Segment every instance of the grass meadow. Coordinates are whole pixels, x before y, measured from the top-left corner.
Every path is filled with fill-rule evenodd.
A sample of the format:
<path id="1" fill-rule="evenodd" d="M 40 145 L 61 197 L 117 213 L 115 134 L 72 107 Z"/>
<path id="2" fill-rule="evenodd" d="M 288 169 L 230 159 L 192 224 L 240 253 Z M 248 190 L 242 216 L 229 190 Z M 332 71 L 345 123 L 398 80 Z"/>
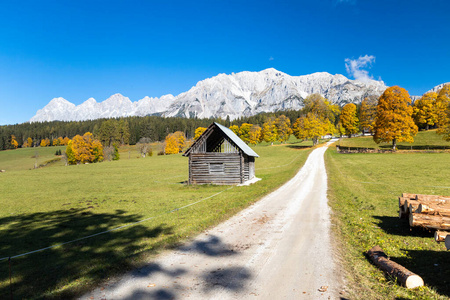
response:
<path id="1" fill-rule="evenodd" d="M 43 168 L 33 169 L 35 149 L 22 149 L 0 152 L 0 168 L 5 169 L 6 173 L 0 173 L 1 190 L 0 207 L 0 259 L 71 241 L 77 241 L 16 258 L 0 261 L 0 299 L 9 298 L 12 290 L 15 299 L 30 298 L 72 298 L 92 288 L 103 280 L 140 265 L 162 250 L 169 248 L 211 226 L 224 220 L 276 188 L 293 176 L 303 164 L 311 150 L 311 143 L 292 140 L 289 144 L 271 146 L 259 145 L 253 148 L 261 157 L 256 159 L 256 176 L 262 178 L 257 184 L 244 187 L 235 187 L 208 185 L 200 186 L 189 186 L 185 184 L 188 177 L 188 159 L 180 155 L 157 156 L 155 149 L 152 157 L 140 158 L 135 147 L 124 147 L 119 161 L 70 166 L 57 163 Z M 56 147 L 38 149 L 40 158 L 44 160 L 54 154 Z M 140 221 L 142 222 L 98 235 L 101 232 Z M 195 202 L 199 203 L 180 210 L 174 210 Z M 13 272 L 10 286 L 9 266 Z M 80 239 L 94 234 L 92 238 Z"/>
<path id="2" fill-rule="evenodd" d="M 430 130 L 428 131 L 419 131 L 417 135 L 414 138 L 414 143 L 401 142 L 397 143 L 397 150 L 431 150 L 435 149 L 450 150 L 450 142 L 443 141 L 442 135 L 436 134 L 436 130 Z M 365 137 L 351 138 L 341 138 L 337 144 L 344 147 L 372 148 L 373 149 L 392 149 L 392 143 L 382 143 L 378 144 L 374 142 L 372 136 L 363 136 Z"/>
<path id="3" fill-rule="evenodd" d="M 335 147 L 330 147 L 325 156 L 329 180 L 329 201 L 333 212 L 334 232 L 337 236 L 338 244 L 336 248 L 346 275 L 346 282 L 350 299 L 448 299 L 450 295 L 450 256 L 443 244 L 438 244 L 434 241 L 433 232 L 419 229 L 410 230 L 407 220 L 398 219 L 398 197 L 404 192 L 426 194 L 450 195 L 450 152 L 434 153 L 400 151 L 396 153 L 372 154 L 338 154 Z M 367 260 L 364 253 L 375 245 L 379 245 L 391 259 L 401 264 L 422 277 L 426 286 L 415 290 L 408 290 L 396 284 L 392 279 L 387 277 Z M 426 147 L 427 140 L 432 142 L 431 148 L 435 145 L 450 147 L 450 143 L 444 141 L 432 131 L 419 133 L 416 140 L 419 145 Z M 368 136 L 343 140 L 345 144 L 365 148 L 368 143 Z"/>

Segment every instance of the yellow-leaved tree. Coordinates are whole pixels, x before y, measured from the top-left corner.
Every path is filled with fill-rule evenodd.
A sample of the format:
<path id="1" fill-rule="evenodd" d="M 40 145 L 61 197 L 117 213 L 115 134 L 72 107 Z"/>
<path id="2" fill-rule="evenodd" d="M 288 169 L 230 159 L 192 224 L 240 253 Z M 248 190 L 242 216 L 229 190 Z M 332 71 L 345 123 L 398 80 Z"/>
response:
<path id="1" fill-rule="evenodd" d="M 17 149 L 18 145 L 18 143 L 16 139 L 15 135 L 11 135 L 11 140 L 10 142 L 13 148 L 16 149 Z"/>
<path id="2" fill-rule="evenodd" d="M 284 142 L 288 140 L 293 131 L 292 132 L 291 126 L 291 122 L 289 118 L 284 115 L 282 115 L 277 118 L 276 117 L 275 123 L 277 131 L 277 140 L 281 142 Z"/>
<path id="3" fill-rule="evenodd" d="M 359 130 L 359 121 L 357 115 L 357 110 L 356 105 L 352 103 L 347 103 L 343 108 L 340 117 L 340 122 L 342 126 L 349 138 L 351 138 L 351 134 L 356 134 Z"/>
<path id="4" fill-rule="evenodd" d="M 437 93 L 433 92 L 429 92 L 424 94 L 421 98 L 415 101 L 413 108 L 413 118 L 417 126 L 421 128 L 428 130 L 430 126 L 434 126 L 438 121 L 438 116 L 436 107 Z"/>
<path id="5" fill-rule="evenodd" d="M 76 164 L 94 162 L 99 162 L 103 160 L 103 147 L 100 141 L 93 138 L 92 133 L 86 132 L 83 136 L 77 135 L 71 140 L 70 139 L 66 148 L 66 153 L 67 159 L 69 164 Z"/>
<path id="6" fill-rule="evenodd" d="M 267 121 L 263 124 L 262 133 L 262 139 L 267 142 L 270 142 L 272 146 L 273 144 L 273 142 L 277 140 L 278 136 L 278 133 L 276 124 L 274 116 L 267 119 Z"/>
<path id="7" fill-rule="evenodd" d="M 239 135 L 238 135 L 247 145 L 250 141 L 250 136 L 249 136 L 251 128 L 252 128 L 253 124 L 245 123 L 243 123 L 239 129 Z"/>
<path id="8" fill-rule="evenodd" d="M 165 154 L 175 154 L 180 153 L 185 145 L 185 137 L 183 132 L 179 131 L 176 132 L 168 135 L 167 135 L 165 139 L 165 145 L 164 150 Z"/>
<path id="9" fill-rule="evenodd" d="M 40 147 L 45 147 L 50 146 L 51 143 L 49 139 L 47 138 L 43 139 L 42 138 L 40 145 Z"/>
<path id="10" fill-rule="evenodd" d="M 261 127 L 257 125 L 253 125 L 250 130 L 249 135 L 249 142 L 250 144 L 255 145 L 261 141 L 262 132 L 262 128 Z"/>
<path id="11" fill-rule="evenodd" d="M 364 99 L 361 103 L 359 120 L 360 122 L 360 126 L 363 132 L 364 133 L 368 132 L 373 135 L 374 129 L 373 131 L 376 114 L 376 113 L 378 98 L 375 96 L 369 96 Z"/>
<path id="12" fill-rule="evenodd" d="M 393 149 L 395 150 L 397 146 L 397 142 L 403 141 L 412 143 L 414 141 L 414 137 L 417 133 L 418 129 L 412 118 L 413 109 L 411 105 L 411 99 L 408 92 L 405 89 L 398 86 L 393 86 L 385 90 L 385 91 L 379 99 L 377 107 L 377 112 L 374 129 L 375 131 L 373 138 L 376 143 L 385 142 L 392 142 Z"/>
<path id="13" fill-rule="evenodd" d="M 239 126 L 235 125 L 233 125 L 228 128 L 233 132 L 238 136 L 239 136 Z"/>
<path id="14" fill-rule="evenodd" d="M 328 119 L 322 118 L 311 112 L 309 112 L 306 116 L 302 116 L 296 120 L 293 125 L 293 133 L 297 139 L 312 139 L 313 145 L 317 145 L 321 136 L 328 134 L 332 134 L 334 130 L 333 128 L 334 126 Z"/>
<path id="15" fill-rule="evenodd" d="M 194 136 L 194 140 L 196 140 L 205 132 L 207 128 L 203 127 L 198 127 L 195 131 Z"/>
<path id="16" fill-rule="evenodd" d="M 439 91 L 436 102 L 436 107 L 438 118 L 438 126 L 437 133 L 443 135 L 444 140 L 450 141 L 450 84 L 447 84 Z"/>

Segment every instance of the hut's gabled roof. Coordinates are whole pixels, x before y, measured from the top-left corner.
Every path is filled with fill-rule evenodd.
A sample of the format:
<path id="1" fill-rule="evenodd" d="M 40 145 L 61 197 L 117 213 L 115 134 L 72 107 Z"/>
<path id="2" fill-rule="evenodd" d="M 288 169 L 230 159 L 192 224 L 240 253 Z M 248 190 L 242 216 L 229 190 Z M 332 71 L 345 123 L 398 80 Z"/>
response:
<path id="1" fill-rule="evenodd" d="M 209 135 L 210 135 L 211 131 L 219 129 L 223 134 L 225 136 L 233 143 L 242 151 L 247 155 L 250 156 L 255 157 L 259 157 L 259 155 L 257 154 L 231 130 L 228 128 L 215 122 L 208 127 L 205 131 L 191 146 L 183 155 L 184 156 L 188 156 L 191 151 L 191 149 L 194 149 L 197 144 L 202 142 L 206 142 L 202 138 L 202 136 Z"/>

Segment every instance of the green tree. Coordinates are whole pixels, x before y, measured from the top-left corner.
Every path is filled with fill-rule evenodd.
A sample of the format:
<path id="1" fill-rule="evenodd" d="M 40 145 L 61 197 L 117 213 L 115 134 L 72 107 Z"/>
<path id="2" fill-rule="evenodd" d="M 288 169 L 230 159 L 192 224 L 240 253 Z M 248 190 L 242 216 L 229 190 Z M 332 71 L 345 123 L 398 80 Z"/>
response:
<path id="1" fill-rule="evenodd" d="M 412 114 L 413 110 L 411 106 L 411 100 L 407 91 L 399 86 L 394 86 L 387 88 L 378 101 L 376 118 L 374 127 L 375 131 L 373 138 L 376 143 L 385 142 L 392 142 L 393 149 L 395 150 L 398 142 L 405 141 L 410 143 L 414 141 L 413 137 L 417 134 L 418 129 L 412 118 Z"/>

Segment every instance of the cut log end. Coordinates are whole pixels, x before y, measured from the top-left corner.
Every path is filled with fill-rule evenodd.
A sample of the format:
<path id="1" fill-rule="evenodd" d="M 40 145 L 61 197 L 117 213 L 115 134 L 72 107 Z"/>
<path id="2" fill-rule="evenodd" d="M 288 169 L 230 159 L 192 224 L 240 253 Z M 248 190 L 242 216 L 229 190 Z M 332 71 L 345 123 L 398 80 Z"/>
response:
<path id="1" fill-rule="evenodd" d="M 396 278 L 398 282 L 409 289 L 419 287 L 425 285 L 421 277 L 413 273 L 404 267 L 399 264 L 395 262 L 390 260 L 380 247 L 378 245 L 371 248 L 373 249 L 368 250 L 367 254 L 374 264 L 383 271 L 387 274 Z"/>
<path id="2" fill-rule="evenodd" d="M 412 289 L 423 286 L 424 285 L 424 281 L 423 280 L 420 276 L 416 275 L 412 275 L 407 278 L 405 283 L 405 287 L 409 289 Z"/>

